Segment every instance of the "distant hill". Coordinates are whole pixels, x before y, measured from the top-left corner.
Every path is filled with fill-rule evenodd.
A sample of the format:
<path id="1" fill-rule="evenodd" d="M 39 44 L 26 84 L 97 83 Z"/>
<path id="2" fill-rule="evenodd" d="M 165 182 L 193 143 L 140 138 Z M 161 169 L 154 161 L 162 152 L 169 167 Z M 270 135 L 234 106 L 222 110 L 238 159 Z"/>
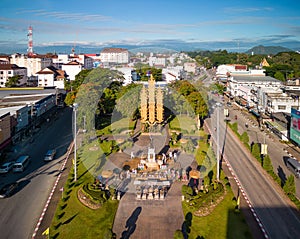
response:
<path id="1" fill-rule="evenodd" d="M 294 50 L 291 50 L 291 49 L 279 46 L 265 46 L 261 45 L 254 47 L 244 53 L 249 54 L 253 54 L 270 55 L 275 55 L 281 52 L 289 52 Z"/>

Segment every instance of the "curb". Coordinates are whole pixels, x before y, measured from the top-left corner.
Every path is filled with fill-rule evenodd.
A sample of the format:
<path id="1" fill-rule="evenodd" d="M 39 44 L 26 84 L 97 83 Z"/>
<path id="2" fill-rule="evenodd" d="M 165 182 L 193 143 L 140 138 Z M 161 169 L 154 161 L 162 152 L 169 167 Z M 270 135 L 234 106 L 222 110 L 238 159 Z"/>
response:
<path id="1" fill-rule="evenodd" d="M 226 164 L 227 167 L 235 181 L 245 200 L 251 211 L 251 212 L 259 226 L 265 238 L 268 239 L 269 237 L 262 223 L 257 214 L 252 206 L 251 202 L 249 201 L 248 197 L 245 192 L 243 188 L 235 174 L 230 164 L 225 155 L 223 155 L 223 159 Z M 210 128 L 206 125 L 206 127 L 212 138 L 215 142 L 216 144 L 216 141 L 212 133 L 211 132 Z"/>
<path id="2" fill-rule="evenodd" d="M 33 233 L 32 238 L 33 239 L 35 238 L 40 227 L 41 223 L 44 218 L 45 214 L 47 210 L 53 195 L 57 187 L 58 183 L 60 180 L 63 170 L 64 169 L 66 164 L 73 149 L 74 143 L 75 142 L 72 142 L 69 147 L 69 148 L 67 152 L 66 158 L 65 158 L 63 163 L 60 168 L 60 172 L 55 182 L 49 195 L 48 199 L 40 216 L 36 226 Z"/>

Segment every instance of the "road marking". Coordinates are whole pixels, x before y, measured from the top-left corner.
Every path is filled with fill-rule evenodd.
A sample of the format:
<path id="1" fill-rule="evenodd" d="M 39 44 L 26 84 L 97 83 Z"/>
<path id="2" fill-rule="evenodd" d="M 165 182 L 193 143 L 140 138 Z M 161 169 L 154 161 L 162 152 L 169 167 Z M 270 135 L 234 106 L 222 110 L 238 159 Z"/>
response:
<path id="1" fill-rule="evenodd" d="M 60 169 L 60 171 L 59 175 L 58 175 L 51 192 L 49 195 L 48 199 L 45 205 L 40 217 L 36 226 L 33 233 L 32 238 L 33 239 L 36 237 L 36 234 L 44 217 L 46 211 L 49 205 L 55 190 L 61 177 L 61 175 L 68 159 L 70 155 L 73 148 L 73 143 L 75 142 L 72 142 L 70 146 L 65 159 L 64 158 L 64 163 L 62 165 Z"/>

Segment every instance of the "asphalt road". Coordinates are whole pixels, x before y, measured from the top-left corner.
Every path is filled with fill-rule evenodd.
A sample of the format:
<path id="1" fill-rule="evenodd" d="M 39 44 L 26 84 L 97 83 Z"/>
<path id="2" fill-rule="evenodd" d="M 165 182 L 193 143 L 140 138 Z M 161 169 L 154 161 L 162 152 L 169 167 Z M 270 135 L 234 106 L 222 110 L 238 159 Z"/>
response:
<path id="1" fill-rule="evenodd" d="M 24 141 L 16 145 L 13 152 L 8 155 L 13 160 L 19 156 L 25 154 L 31 156 L 31 162 L 24 172 L 20 173 L 10 173 L 0 176 L 0 186 L 13 181 L 19 181 L 21 186 L 15 194 L 8 198 L 1 199 L 0 204 L 0 234 L 2 239 L 11 238 L 18 238 L 23 239 L 31 238 L 38 220 L 54 183 L 59 173 L 59 169 L 72 139 L 72 109 L 66 108 L 58 111 L 57 115 L 54 114 L 49 117 L 50 121 L 42 125 L 39 131 L 32 136 L 33 142 L 28 138 Z M 57 153 L 54 161 L 44 163 L 43 158 L 47 150 L 55 147 Z"/>
<path id="2" fill-rule="evenodd" d="M 210 128 L 213 128 L 219 123 L 219 127 L 220 136 L 219 140 L 220 144 L 219 148 L 223 152 L 223 156 L 228 160 L 231 165 L 234 172 L 246 193 L 254 209 L 262 223 L 265 230 L 270 238 L 298 238 L 300 234 L 300 221 L 299 212 L 295 209 L 287 198 L 283 193 L 281 189 L 264 171 L 258 163 L 244 146 L 240 144 L 238 139 L 231 131 L 226 128 L 222 108 L 219 115 L 219 122 L 217 120 L 216 110 L 212 113 L 211 124 Z M 217 139 L 217 132 L 213 132 L 213 138 Z"/>

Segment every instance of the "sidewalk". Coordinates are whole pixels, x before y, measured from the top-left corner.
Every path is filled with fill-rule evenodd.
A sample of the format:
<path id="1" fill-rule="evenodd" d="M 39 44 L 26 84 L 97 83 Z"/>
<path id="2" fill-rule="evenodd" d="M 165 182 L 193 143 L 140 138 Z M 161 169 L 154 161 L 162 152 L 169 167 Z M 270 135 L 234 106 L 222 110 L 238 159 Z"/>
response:
<path id="1" fill-rule="evenodd" d="M 285 167 L 284 157 L 293 157 L 300 158 L 300 152 L 298 148 L 287 144 L 281 143 L 279 137 L 264 127 L 263 131 L 259 128 L 258 123 L 253 120 L 253 115 L 249 112 L 244 109 L 240 109 L 238 105 L 237 107 L 234 103 L 229 109 L 230 115 L 229 114 L 230 123 L 238 122 L 238 131 L 240 135 L 244 132 L 247 132 L 249 139 L 249 144 L 254 143 L 262 143 L 268 145 L 268 155 L 270 156 L 273 167 L 274 173 L 280 176 L 286 177 L 292 173 Z M 296 196 L 300 199 L 300 184 L 299 180 L 295 180 L 296 188 Z M 249 128 L 245 127 L 245 123 L 248 123 L 248 127 Z M 235 115 L 237 115 L 237 120 L 235 120 Z"/>

